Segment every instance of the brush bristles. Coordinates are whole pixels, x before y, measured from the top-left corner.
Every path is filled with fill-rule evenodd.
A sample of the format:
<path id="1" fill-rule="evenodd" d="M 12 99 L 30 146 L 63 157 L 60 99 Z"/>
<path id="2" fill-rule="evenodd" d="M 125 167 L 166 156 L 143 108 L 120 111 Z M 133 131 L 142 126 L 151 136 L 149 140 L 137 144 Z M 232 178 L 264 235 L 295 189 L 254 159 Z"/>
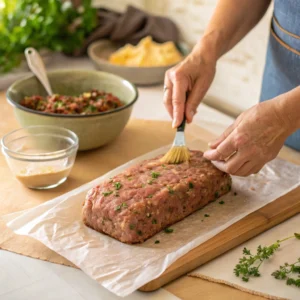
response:
<path id="1" fill-rule="evenodd" d="M 185 146 L 174 146 L 162 157 L 161 161 L 164 163 L 171 164 L 177 164 L 188 161 L 190 158 L 190 153 L 187 147 Z"/>

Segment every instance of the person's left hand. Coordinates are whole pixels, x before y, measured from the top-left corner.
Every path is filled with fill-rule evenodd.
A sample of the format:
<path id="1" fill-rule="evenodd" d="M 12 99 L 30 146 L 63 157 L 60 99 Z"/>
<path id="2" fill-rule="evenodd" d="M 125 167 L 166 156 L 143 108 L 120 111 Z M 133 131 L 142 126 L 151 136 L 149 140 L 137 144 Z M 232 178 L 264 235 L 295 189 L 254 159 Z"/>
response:
<path id="1" fill-rule="evenodd" d="M 286 138 L 292 133 L 291 126 L 288 119 L 284 117 L 283 113 L 280 109 L 280 97 L 258 104 L 243 112 L 229 128 L 216 140 L 208 145 L 212 148 L 204 153 L 204 157 L 212 161 L 216 167 L 223 171 L 233 175 L 242 176 L 247 176 L 259 172 L 262 167 L 269 161 L 275 158 L 283 145 Z"/>

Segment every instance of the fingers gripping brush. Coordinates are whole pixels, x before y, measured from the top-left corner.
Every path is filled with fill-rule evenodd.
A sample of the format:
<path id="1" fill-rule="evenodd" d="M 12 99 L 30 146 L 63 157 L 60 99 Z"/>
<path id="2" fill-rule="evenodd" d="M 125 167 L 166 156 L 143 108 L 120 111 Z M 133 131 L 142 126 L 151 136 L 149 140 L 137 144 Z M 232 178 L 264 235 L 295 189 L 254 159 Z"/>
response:
<path id="1" fill-rule="evenodd" d="M 186 145 L 184 133 L 184 132 L 186 120 L 185 114 L 182 122 L 177 128 L 177 130 L 173 144 L 170 150 L 162 157 L 161 161 L 168 164 L 177 164 L 188 161 L 190 158 L 190 154 L 189 150 Z"/>

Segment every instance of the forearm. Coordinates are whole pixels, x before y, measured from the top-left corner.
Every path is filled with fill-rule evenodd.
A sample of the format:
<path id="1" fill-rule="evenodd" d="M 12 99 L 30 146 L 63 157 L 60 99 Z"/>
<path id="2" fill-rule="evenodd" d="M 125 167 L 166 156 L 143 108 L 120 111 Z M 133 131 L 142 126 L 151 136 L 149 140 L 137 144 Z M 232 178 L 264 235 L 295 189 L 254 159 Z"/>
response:
<path id="1" fill-rule="evenodd" d="M 282 116 L 283 120 L 288 126 L 291 132 L 293 132 L 298 129 L 300 129 L 300 84 L 299 86 L 288 92 L 279 96 L 274 100 L 277 100 L 277 109 L 278 113 Z"/>
<path id="2" fill-rule="evenodd" d="M 216 60 L 236 45 L 260 20 L 266 11 L 271 1 L 272 0 L 219 0 L 212 17 L 201 40 L 197 43 L 193 51 L 196 52 L 205 52 L 209 56 Z"/>

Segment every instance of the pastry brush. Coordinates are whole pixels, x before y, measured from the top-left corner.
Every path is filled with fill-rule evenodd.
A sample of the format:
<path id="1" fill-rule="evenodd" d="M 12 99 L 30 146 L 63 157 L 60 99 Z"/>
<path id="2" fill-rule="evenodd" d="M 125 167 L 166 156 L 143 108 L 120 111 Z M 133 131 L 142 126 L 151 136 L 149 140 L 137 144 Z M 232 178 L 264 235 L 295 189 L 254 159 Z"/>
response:
<path id="1" fill-rule="evenodd" d="M 186 145 L 184 133 L 185 126 L 186 120 L 185 113 L 181 124 L 177 127 L 177 130 L 173 144 L 170 150 L 162 157 L 161 161 L 168 164 L 177 164 L 188 161 L 190 158 L 190 154 L 189 150 Z"/>

